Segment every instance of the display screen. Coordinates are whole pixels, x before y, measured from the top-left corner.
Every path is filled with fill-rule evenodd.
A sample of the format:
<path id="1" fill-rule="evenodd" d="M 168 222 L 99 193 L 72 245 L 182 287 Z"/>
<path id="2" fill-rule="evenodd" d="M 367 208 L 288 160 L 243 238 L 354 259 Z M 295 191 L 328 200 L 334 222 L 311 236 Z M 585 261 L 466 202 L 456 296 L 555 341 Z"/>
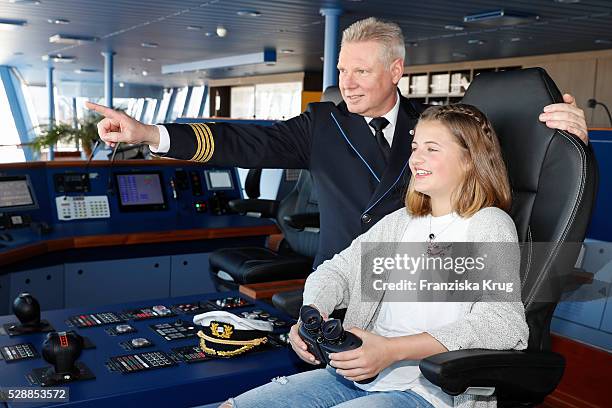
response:
<path id="1" fill-rule="evenodd" d="M 161 175 L 158 173 L 132 173 L 128 174 L 115 174 L 119 196 L 119 202 L 121 210 L 157 210 L 166 209 L 166 204 L 165 195 L 162 186 Z"/>
<path id="2" fill-rule="evenodd" d="M 206 170 L 205 175 L 207 186 L 209 190 L 229 190 L 233 189 L 232 179 L 230 170 Z"/>
<path id="3" fill-rule="evenodd" d="M 26 176 L 7 176 L 3 177 L 0 177 L 0 211 L 19 209 L 19 207 L 26 207 L 30 208 L 35 205 L 35 200 L 28 180 Z"/>

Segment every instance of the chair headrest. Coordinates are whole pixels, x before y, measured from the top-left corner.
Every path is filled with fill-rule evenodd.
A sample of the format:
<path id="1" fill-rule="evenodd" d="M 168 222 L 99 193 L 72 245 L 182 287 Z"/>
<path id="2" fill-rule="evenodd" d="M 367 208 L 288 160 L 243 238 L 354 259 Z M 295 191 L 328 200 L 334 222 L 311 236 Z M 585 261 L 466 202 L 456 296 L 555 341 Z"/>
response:
<path id="1" fill-rule="evenodd" d="M 343 100 L 338 86 L 328 86 L 330 87 L 326 88 L 321 97 L 321 102 L 333 102 L 334 104 L 338 104 L 342 102 Z"/>
<path id="2" fill-rule="evenodd" d="M 510 176 L 516 187 L 537 191 L 539 168 L 555 131 L 537 119 L 546 105 L 562 102 L 562 95 L 548 74 L 542 68 L 531 68 L 529 69 L 491 73 L 484 73 L 477 76 L 466 92 L 462 103 L 472 104 L 485 113 L 491 122 L 499 138 Z"/>

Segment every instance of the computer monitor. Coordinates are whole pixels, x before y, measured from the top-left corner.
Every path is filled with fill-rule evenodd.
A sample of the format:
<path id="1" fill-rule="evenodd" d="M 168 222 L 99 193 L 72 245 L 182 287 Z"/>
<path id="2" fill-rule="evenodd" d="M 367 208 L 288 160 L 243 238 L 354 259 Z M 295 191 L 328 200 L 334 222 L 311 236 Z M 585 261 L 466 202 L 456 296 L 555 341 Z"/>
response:
<path id="1" fill-rule="evenodd" d="M 118 192 L 119 205 L 120 211 L 152 211 L 163 210 L 168 209 L 166 199 L 165 192 L 163 188 L 161 173 L 157 172 L 150 172 L 146 173 L 115 173 L 116 184 Z"/>
<path id="2" fill-rule="evenodd" d="M 0 212 L 4 212 L 26 210 L 36 209 L 37 205 L 35 195 L 28 176 L 26 175 L 22 175 L 18 176 L 0 176 Z"/>
<path id="3" fill-rule="evenodd" d="M 213 191 L 218 190 L 232 190 L 234 187 L 234 183 L 233 185 L 231 170 L 224 169 L 222 170 L 205 170 L 204 173 L 208 189 Z"/>

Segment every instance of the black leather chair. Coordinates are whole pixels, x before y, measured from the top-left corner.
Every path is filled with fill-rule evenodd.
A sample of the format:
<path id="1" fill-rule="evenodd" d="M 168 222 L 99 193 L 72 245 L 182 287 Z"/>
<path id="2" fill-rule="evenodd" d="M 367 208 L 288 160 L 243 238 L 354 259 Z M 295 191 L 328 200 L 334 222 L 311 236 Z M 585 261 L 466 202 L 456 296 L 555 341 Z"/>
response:
<path id="1" fill-rule="evenodd" d="M 302 170 L 294 188 L 282 201 L 257 199 L 232 200 L 229 204 L 230 208 L 241 214 L 274 219 L 285 237 L 277 251 L 262 247 L 249 247 L 227 248 L 214 251 L 209 258 L 210 270 L 214 275 L 219 288 L 234 289 L 241 284 L 303 278 L 312 272 L 312 265 L 318 244 L 318 210 L 311 179 L 309 172 Z M 290 224 L 302 227 L 301 231 L 289 226 Z"/>
<path id="2" fill-rule="evenodd" d="M 509 173 L 513 192 L 512 216 L 523 244 L 521 278 L 523 302 L 530 331 L 528 349 L 523 351 L 461 350 L 439 354 L 421 361 L 420 368 L 425 377 L 451 395 L 467 394 L 496 395 L 499 407 L 532 406 L 539 403 L 556 388 L 563 374 L 565 362 L 563 356 L 551 351 L 550 321 L 563 289 L 562 277 L 570 277 L 581 245 L 567 245 L 584 241 L 597 189 L 597 169 L 592 150 L 575 137 L 562 131 L 548 129 L 537 117 L 545 105 L 562 101 L 561 93 L 543 69 L 533 68 L 524 70 L 481 74 L 473 81 L 462 102 L 477 106 L 489 117 L 499 137 Z M 550 243 L 545 246 L 532 243 Z"/>
<path id="3" fill-rule="evenodd" d="M 294 189 L 280 201 L 256 199 L 259 195 L 259 181 L 261 170 L 251 169 L 244 186 L 250 199 L 230 201 L 230 206 L 234 211 L 247 215 L 275 219 L 284 236 L 283 240 L 278 251 L 257 247 L 228 248 L 214 251 L 209 258 L 210 269 L 215 277 L 218 289 L 232 289 L 241 284 L 304 278 L 312 271 L 312 263 L 318 247 L 319 219 L 317 202 L 310 173 L 306 170 L 301 171 Z M 329 87 L 323 94 L 321 100 L 337 103 L 342 100 L 337 87 Z"/>

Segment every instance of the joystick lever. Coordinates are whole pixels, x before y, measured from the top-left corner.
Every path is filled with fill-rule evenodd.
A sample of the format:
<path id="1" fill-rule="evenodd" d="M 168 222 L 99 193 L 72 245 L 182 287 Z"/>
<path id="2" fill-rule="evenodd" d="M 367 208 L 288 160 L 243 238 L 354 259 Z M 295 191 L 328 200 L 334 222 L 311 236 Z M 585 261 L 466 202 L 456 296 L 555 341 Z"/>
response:
<path id="1" fill-rule="evenodd" d="M 30 293 L 22 293 L 13 301 L 13 312 L 20 322 L 23 327 L 37 327 L 41 325 L 40 316 L 41 316 L 39 303 Z"/>
<path id="2" fill-rule="evenodd" d="M 86 340 L 74 331 L 62 332 L 53 332 L 48 333 L 42 347 L 42 355 L 45 361 L 53 365 L 34 369 L 27 376 L 31 383 L 45 387 L 50 386 L 56 386 L 79 380 L 86 380 L 95 379 L 93 372 L 81 361 L 77 361 L 82 351 L 85 347 Z"/>
<path id="3" fill-rule="evenodd" d="M 3 325 L 4 328 L 9 336 L 23 335 L 28 334 L 54 331 L 52 326 L 47 320 L 41 320 L 41 310 L 39 302 L 30 294 L 25 292 L 20 294 L 15 299 L 12 306 L 13 312 L 18 319 L 20 323 L 8 323 Z"/>
<path id="4" fill-rule="evenodd" d="M 68 332 L 53 332 L 49 333 L 43 345 L 42 352 L 43 358 L 53 366 L 48 368 L 46 374 L 58 381 L 67 381 L 78 378 L 80 372 L 79 369 L 75 364 L 83 349 L 84 345 L 83 337 L 72 331 Z"/>

